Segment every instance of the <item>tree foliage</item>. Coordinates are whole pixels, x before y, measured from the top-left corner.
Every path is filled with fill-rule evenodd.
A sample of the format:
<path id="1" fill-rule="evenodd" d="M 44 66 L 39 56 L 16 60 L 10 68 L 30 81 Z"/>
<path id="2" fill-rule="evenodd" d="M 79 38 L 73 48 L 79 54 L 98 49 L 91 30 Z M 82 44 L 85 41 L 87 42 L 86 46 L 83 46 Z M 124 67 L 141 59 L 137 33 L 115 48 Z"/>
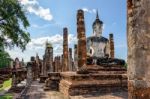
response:
<path id="1" fill-rule="evenodd" d="M 22 49 L 23 50 L 25 50 L 27 44 L 30 40 L 30 36 L 28 32 L 26 32 L 26 30 L 29 25 L 29 23 L 26 16 L 25 17 L 25 13 L 22 8 L 18 0 L 0 0 L 0 44 L 1 46 L 5 46 L 11 48 L 15 46 L 16 46 Z"/>
<path id="2" fill-rule="evenodd" d="M 9 59 L 11 59 L 9 54 L 5 51 L 4 50 L 0 50 L 0 68 L 4 68 L 8 66 L 9 66 L 11 60 Z"/>

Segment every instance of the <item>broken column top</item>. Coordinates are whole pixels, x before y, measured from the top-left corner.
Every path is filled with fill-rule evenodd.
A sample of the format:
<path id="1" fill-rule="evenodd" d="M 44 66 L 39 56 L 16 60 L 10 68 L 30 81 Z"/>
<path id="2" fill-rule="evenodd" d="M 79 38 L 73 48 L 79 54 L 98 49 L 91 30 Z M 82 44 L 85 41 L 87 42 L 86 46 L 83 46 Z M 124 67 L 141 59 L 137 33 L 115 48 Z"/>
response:
<path id="1" fill-rule="evenodd" d="M 80 10 L 79 8 L 78 13 L 84 13 L 84 12 L 81 8 Z"/>
<path id="2" fill-rule="evenodd" d="M 64 30 L 63 31 L 64 35 L 67 35 L 68 31 L 67 27 L 66 27 L 62 29 Z"/>
<path id="3" fill-rule="evenodd" d="M 113 34 L 111 32 L 109 35 L 110 36 L 108 37 L 113 39 Z"/>
<path id="4" fill-rule="evenodd" d="M 32 61 L 35 61 L 35 57 L 33 56 L 32 55 L 30 60 Z"/>

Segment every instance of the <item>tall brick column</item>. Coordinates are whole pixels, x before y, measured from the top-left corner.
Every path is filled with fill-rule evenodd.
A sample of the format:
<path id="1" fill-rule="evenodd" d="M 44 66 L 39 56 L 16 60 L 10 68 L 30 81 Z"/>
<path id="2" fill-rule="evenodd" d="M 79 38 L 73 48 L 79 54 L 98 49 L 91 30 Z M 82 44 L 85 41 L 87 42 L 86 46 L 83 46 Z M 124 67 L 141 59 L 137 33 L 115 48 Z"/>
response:
<path id="1" fill-rule="evenodd" d="M 61 65 L 60 56 L 58 56 L 58 72 L 61 72 Z"/>
<path id="2" fill-rule="evenodd" d="M 127 30 L 128 48 L 128 83 L 129 95 L 128 99 L 150 99 L 150 0 L 128 0 L 127 19 Z"/>
<path id="3" fill-rule="evenodd" d="M 110 51 L 110 58 L 114 58 L 114 43 L 113 34 L 109 34 L 109 43 L 110 47 L 109 45 Z"/>
<path id="4" fill-rule="evenodd" d="M 78 58 L 77 60 L 78 56 L 77 49 L 77 44 L 75 44 L 74 47 L 74 64 L 75 72 L 77 70 L 78 66 Z"/>
<path id="5" fill-rule="evenodd" d="M 53 72 L 56 72 L 55 63 L 55 59 L 54 57 L 53 66 Z"/>
<path id="6" fill-rule="evenodd" d="M 53 47 L 51 47 L 50 50 L 50 57 L 49 55 L 50 59 L 49 57 L 50 67 L 50 72 L 53 72 L 53 68 L 54 70 L 53 65 Z"/>
<path id="7" fill-rule="evenodd" d="M 69 71 L 73 71 L 73 66 L 72 61 L 73 63 L 72 54 L 72 48 L 69 48 Z"/>
<path id="8" fill-rule="evenodd" d="M 63 70 L 63 53 L 61 56 L 61 73 Z"/>
<path id="9" fill-rule="evenodd" d="M 65 28 L 63 30 L 63 71 L 69 71 L 68 60 L 68 30 L 69 29 Z"/>
<path id="10" fill-rule="evenodd" d="M 86 51 L 87 53 L 86 48 L 86 39 L 85 30 L 84 15 L 84 11 L 80 9 L 79 11 L 78 9 L 77 16 L 77 32 L 78 44 L 78 48 L 77 46 L 78 50 L 78 68 L 81 68 L 85 63 L 86 65 Z"/>
<path id="11" fill-rule="evenodd" d="M 54 59 L 55 65 L 55 72 L 57 72 L 58 68 L 57 61 L 57 57 L 56 55 Z"/>

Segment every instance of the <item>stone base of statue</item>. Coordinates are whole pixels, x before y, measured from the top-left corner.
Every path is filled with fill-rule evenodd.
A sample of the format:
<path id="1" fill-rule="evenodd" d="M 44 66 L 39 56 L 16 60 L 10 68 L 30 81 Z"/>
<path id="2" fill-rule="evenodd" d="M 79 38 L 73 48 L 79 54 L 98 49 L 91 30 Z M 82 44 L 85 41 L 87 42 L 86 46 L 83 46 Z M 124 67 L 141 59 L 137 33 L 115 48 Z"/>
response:
<path id="1" fill-rule="evenodd" d="M 65 72 L 60 74 L 61 76 L 60 85 L 59 83 L 59 88 L 60 92 L 64 94 L 65 95 L 72 96 L 77 95 L 94 94 L 100 93 L 111 92 L 118 90 L 123 89 L 127 90 L 127 77 L 126 73 L 127 71 L 124 67 L 120 66 L 118 66 L 112 65 L 108 67 L 104 66 L 97 66 L 91 65 L 93 66 L 88 66 L 85 68 L 79 69 L 79 71 L 75 72 Z"/>
<path id="2" fill-rule="evenodd" d="M 61 73 L 55 72 L 49 72 L 48 74 L 48 78 L 46 79 L 44 89 L 45 91 L 50 90 L 55 90 L 55 91 L 59 90 L 60 74 Z"/>

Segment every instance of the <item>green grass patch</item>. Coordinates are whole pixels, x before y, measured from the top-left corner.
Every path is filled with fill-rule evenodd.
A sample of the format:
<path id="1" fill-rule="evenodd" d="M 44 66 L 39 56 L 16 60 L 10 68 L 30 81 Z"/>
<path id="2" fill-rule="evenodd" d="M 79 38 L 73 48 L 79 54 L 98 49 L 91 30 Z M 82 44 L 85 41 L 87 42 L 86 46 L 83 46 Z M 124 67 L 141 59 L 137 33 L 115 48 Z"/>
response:
<path id="1" fill-rule="evenodd" d="M 13 99 L 13 98 L 12 94 L 7 94 L 3 96 L 0 96 L 0 99 Z"/>
<path id="2" fill-rule="evenodd" d="M 3 87 L 0 88 L 0 92 L 1 91 L 5 90 L 5 88 L 11 87 L 12 79 L 10 78 L 9 80 L 5 81 L 4 80 Z M 1 99 L 1 98 L 0 97 L 0 99 Z"/>

